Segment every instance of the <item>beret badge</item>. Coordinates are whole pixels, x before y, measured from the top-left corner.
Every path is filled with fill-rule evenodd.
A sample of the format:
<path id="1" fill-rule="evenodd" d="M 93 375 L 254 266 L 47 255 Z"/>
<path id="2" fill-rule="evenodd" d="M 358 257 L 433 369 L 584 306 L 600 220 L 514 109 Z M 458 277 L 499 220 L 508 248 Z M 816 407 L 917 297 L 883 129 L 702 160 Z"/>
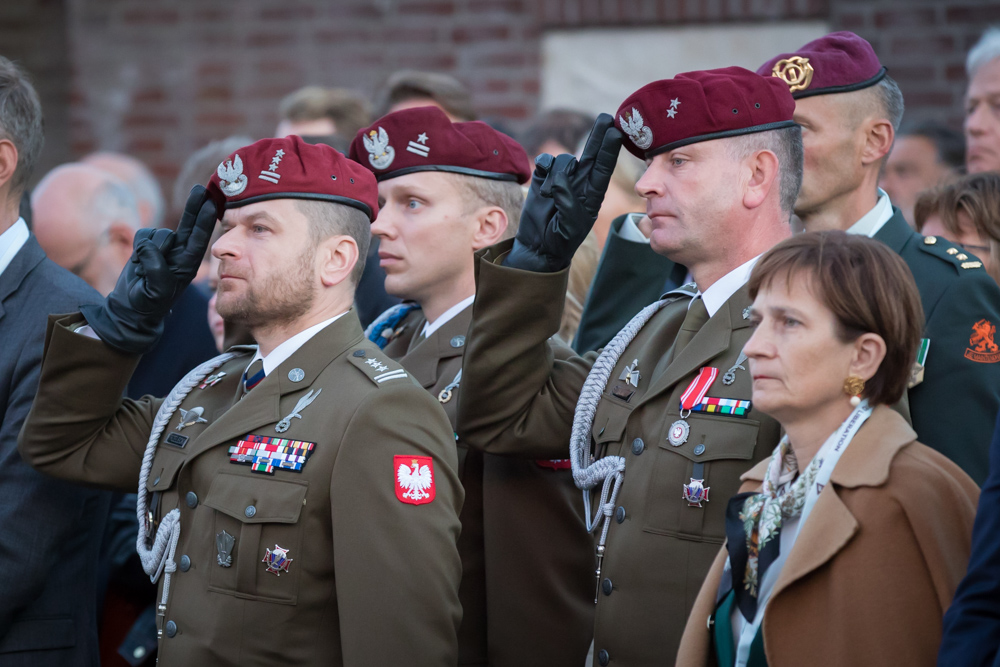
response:
<path id="1" fill-rule="evenodd" d="M 626 112 L 623 116 L 619 115 L 619 123 L 622 129 L 640 150 L 648 149 L 652 145 L 653 137 L 651 129 L 645 124 L 643 118 L 637 109 L 633 107 L 630 112 Z"/>
<path id="2" fill-rule="evenodd" d="M 369 154 L 369 161 L 375 169 L 383 170 L 389 167 L 395 158 L 395 152 L 393 147 L 389 145 L 389 137 L 385 129 L 380 126 L 377 131 L 373 129 L 366 135 L 362 135 L 363 141 L 365 148 Z"/>
<path id="3" fill-rule="evenodd" d="M 220 188 L 225 195 L 229 197 L 238 195 L 246 189 L 248 182 L 247 176 L 243 174 L 243 164 L 240 157 L 237 153 L 232 160 L 221 162 L 217 169 L 217 174 L 220 180 Z"/>
<path id="4" fill-rule="evenodd" d="M 800 56 L 793 56 L 778 61 L 773 65 L 772 76 L 781 79 L 789 86 L 789 91 L 793 93 L 808 88 L 812 81 L 814 71 L 808 58 Z"/>

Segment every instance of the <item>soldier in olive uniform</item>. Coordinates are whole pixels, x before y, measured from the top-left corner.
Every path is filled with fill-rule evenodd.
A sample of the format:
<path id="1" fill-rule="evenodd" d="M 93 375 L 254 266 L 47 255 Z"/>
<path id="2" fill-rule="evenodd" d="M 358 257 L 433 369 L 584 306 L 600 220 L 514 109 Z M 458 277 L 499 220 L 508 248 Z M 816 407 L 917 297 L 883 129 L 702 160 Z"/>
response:
<path id="1" fill-rule="evenodd" d="M 351 304 L 377 208 L 377 187 L 372 174 L 328 147 L 291 138 L 263 140 L 236 152 L 218 170 L 208 187 L 194 189 L 177 232 L 147 229 L 137 234 L 134 255 L 105 304 L 50 319 L 39 394 L 20 437 L 21 454 L 36 467 L 55 476 L 126 490 L 139 481 L 139 552 L 145 571 L 159 581 L 159 663 L 167 665 L 448 665 L 456 662 L 460 563 L 456 545 L 462 497 L 452 432 L 444 411 L 404 370 L 365 338 Z M 121 394 L 142 352 L 154 343 L 173 299 L 194 277 L 219 210 L 225 232 L 212 249 L 221 262 L 217 308 L 225 318 L 247 325 L 260 347 L 235 347 L 191 372 L 166 399 L 121 400 Z"/>
<path id="2" fill-rule="evenodd" d="M 1000 403 L 1000 348 L 993 337 L 1000 320 L 1000 290 L 973 254 L 942 239 L 922 236 L 913 231 L 877 184 L 880 170 L 889 153 L 903 113 L 903 96 L 868 42 L 851 32 L 836 32 L 809 43 L 793 53 L 775 56 L 757 71 L 785 82 L 796 101 L 794 119 L 802 125 L 805 160 L 803 183 L 795 209 L 806 230 L 838 229 L 880 240 L 902 257 L 915 277 L 925 315 L 924 337 L 907 394 L 910 416 L 920 441 L 948 456 L 979 484 L 983 484 L 989 468 L 989 448 Z"/>
<path id="3" fill-rule="evenodd" d="M 360 131 L 352 145 L 350 157 L 371 168 L 379 182 L 380 213 L 371 230 L 378 237 L 388 293 L 410 300 L 385 312 L 369 327 L 368 336 L 413 376 L 443 407 L 455 424 L 466 336 L 472 317 L 474 252 L 513 235 L 524 199 L 521 184 L 530 178 L 529 160 L 519 143 L 481 122 L 453 123 L 435 106 L 393 112 Z M 466 493 L 461 516 L 462 532 L 458 545 L 464 572 L 459 592 L 464 614 L 459 633 L 459 664 L 499 667 L 529 664 L 576 667 L 583 664 L 592 634 L 592 545 L 584 528 L 579 497 L 566 462 L 491 456 L 457 443 L 460 478 Z"/>
<path id="4" fill-rule="evenodd" d="M 688 73 L 644 86 L 625 101 L 614 119 L 601 115 L 579 161 L 570 156 L 539 156 L 515 241 L 484 250 L 476 261 L 477 289 L 459 406 L 459 436 L 487 452 L 552 457 L 565 456 L 568 440 L 575 479 L 596 504 L 597 554 L 595 658 L 598 665 L 657 665 L 672 663 L 690 607 L 725 534 L 725 500 L 737 491 L 741 474 L 772 451 L 780 433 L 775 421 L 751 408 L 751 381 L 741 349 L 751 333 L 747 279 L 758 256 L 789 234 L 791 210 L 801 177 L 800 130 L 791 120 L 794 103 L 785 85 L 740 68 Z M 652 247 L 689 268 L 695 281 L 645 308 L 598 354 L 565 355 L 549 337 L 557 331 L 570 258 L 595 219 L 622 140 L 614 122 L 625 132 L 625 147 L 650 165 L 637 186 L 653 222 Z"/>

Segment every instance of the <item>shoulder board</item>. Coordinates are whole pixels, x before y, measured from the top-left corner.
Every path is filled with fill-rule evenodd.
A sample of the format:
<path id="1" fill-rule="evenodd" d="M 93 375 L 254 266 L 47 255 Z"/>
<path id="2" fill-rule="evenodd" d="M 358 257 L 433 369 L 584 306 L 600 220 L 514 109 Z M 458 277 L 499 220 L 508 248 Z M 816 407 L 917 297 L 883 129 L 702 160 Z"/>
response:
<path id="1" fill-rule="evenodd" d="M 927 236 L 920 245 L 921 249 L 925 252 L 953 265 L 961 272 L 978 269 L 983 271 L 983 264 L 979 259 L 967 253 L 961 248 L 941 237 Z"/>
<path id="2" fill-rule="evenodd" d="M 667 292 L 661 296 L 661 299 L 671 296 L 687 296 L 693 298 L 699 293 L 696 283 L 690 282 Z"/>
<path id="3" fill-rule="evenodd" d="M 379 386 L 392 381 L 408 379 L 409 375 L 398 362 L 392 360 L 378 349 L 372 350 L 369 345 L 364 345 L 356 348 L 347 353 L 347 359 L 373 382 Z"/>

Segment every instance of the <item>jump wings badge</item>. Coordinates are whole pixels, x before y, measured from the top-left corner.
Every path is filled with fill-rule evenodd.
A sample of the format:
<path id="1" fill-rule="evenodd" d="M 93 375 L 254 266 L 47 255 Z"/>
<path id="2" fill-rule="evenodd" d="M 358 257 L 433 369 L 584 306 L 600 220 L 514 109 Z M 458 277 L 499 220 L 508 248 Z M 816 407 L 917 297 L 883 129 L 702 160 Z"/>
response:
<path id="1" fill-rule="evenodd" d="M 704 480 L 691 478 L 690 484 L 683 484 L 683 500 L 687 501 L 689 506 L 703 508 L 702 502 L 708 502 L 710 487 L 704 486 Z"/>
<path id="2" fill-rule="evenodd" d="M 266 572 L 274 573 L 276 576 L 280 576 L 280 571 L 288 572 L 290 564 L 294 559 L 288 558 L 288 549 L 282 548 L 276 544 L 274 550 L 265 549 L 265 555 L 262 561 L 266 566 Z"/>
<path id="3" fill-rule="evenodd" d="M 619 123 L 622 129 L 639 149 L 643 150 L 647 149 L 651 146 L 653 139 L 652 130 L 644 124 L 644 119 L 636 108 L 632 107 L 631 113 L 626 113 L 625 117 L 619 116 Z"/>
<path id="4" fill-rule="evenodd" d="M 179 431 L 186 427 L 201 423 L 208 423 L 208 420 L 203 418 L 204 409 L 199 406 L 188 410 L 180 409 L 181 416 L 180 421 L 176 426 L 176 430 Z"/>
<path id="5" fill-rule="evenodd" d="M 237 153 L 232 160 L 221 163 L 217 169 L 217 174 L 220 179 L 220 188 L 226 196 L 231 197 L 239 195 L 246 189 L 248 182 L 247 176 L 243 174 L 243 164 L 240 157 Z"/>
<path id="6" fill-rule="evenodd" d="M 417 456 L 394 456 L 393 465 L 395 472 L 395 491 L 397 498 L 404 503 L 416 505 L 427 504 L 434 500 L 436 493 L 435 482 L 433 472 L 433 462 L 431 457 Z"/>
<path id="7" fill-rule="evenodd" d="M 395 152 L 393 147 L 389 145 L 389 138 L 387 132 L 380 126 L 377 131 L 373 130 L 366 135 L 362 135 L 364 145 L 369 154 L 369 161 L 374 168 L 382 170 L 388 168 L 394 160 Z"/>

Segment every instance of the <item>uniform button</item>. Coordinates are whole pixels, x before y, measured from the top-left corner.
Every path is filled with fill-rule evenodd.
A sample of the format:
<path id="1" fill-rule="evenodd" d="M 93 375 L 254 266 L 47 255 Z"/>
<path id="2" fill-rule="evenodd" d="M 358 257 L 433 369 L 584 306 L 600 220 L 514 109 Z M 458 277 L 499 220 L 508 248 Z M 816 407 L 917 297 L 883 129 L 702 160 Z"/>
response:
<path id="1" fill-rule="evenodd" d="M 601 666 L 605 667 L 609 664 L 610 656 L 607 650 L 601 649 L 598 654 L 598 661 Z"/>
<path id="2" fill-rule="evenodd" d="M 133 651 L 133 657 L 138 660 L 143 658 L 146 654 L 146 648 L 143 646 L 137 646 Z"/>
<path id="3" fill-rule="evenodd" d="M 643 452 L 644 448 L 644 441 L 640 438 L 635 438 L 632 443 L 632 451 L 635 455 L 639 455 Z"/>
<path id="4" fill-rule="evenodd" d="M 706 448 L 704 444 L 699 444 L 694 448 L 693 453 L 696 455 L 700 455 L 704 453 Z"/>
<path id="5" fill-rule="evenodd" d="M 179 568 L 182 572 L 186 572 L 190 569 L 191 563 L 189 556 L 183 554 L 179 562 Z"/>
<path id="6" fill-rule="evenodd" d="M 620 524 L 624 522 L 626 516 L 626 512 L 624 506 L 619 506 L 616 511 L 615 515 L 616 521 Z"/>
<path id="7" fill-rule="evenodd" d="M 361 349 L 360 350 L 356 350 L 353 354 L 354 357 L 365 357 L 365 350 Z"/>
<path id="8" fill-rule="evenodd" d="M 246 507 L 245 511 L 245 515 L 247 518 L 251 518 L 256 514 L 256 510 L 255 506 L 251 505 L 250 505 Z"/>
<path id="9" fill-rule="evenodd" d="M 189 508 L 195 508 L 198 503 L 198 499 L 197 495 L 193 491 L 189 491 L 186 495 L 185 499 L 186 503 Z"/>
<path id="10" fill-rule="evenodd" d="M 611 580 L 609 578 L 605 578 L 602 582 L 602 590 L 605 595 L 610 595 L 613 589 L 613 585 Z"/>
<path id="11" fill-rule="evenodd" d="M 173 638 L 177 633 L 177 624 L 173 621 L 169 621 L 166 623 L 165 630 L 166 634 L 169 638 Z"/>
<path id="12" fill-rule="evenodd" d="M 451 347 L 456 348 L 464 347 L 466 339 L 464 335 L 457 335 L 451 338 L 450 343 Z"/>

